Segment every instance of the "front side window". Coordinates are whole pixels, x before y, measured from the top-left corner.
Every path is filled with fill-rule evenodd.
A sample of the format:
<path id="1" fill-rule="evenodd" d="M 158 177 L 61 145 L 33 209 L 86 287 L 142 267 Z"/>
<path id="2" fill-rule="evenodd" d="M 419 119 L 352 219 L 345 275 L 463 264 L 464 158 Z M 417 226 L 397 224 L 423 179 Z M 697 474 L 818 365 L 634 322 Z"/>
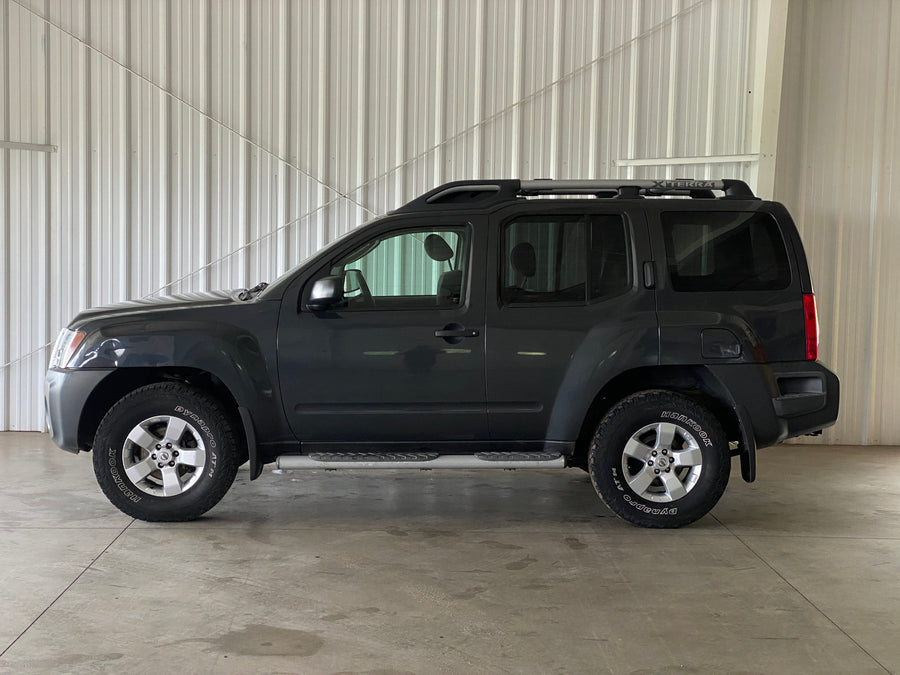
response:
<path id="1" fill-rule="evenodd" d="M 668 268 L 674 291 L 712 291 L 779 290 L 786 288 L 791 280 L 790 267 L 784 243 L 777 223 L 770 214 L 754 212 L 678 212 L 661 213 L 663 231 L 666 243 Z"/>
<path id="2" fill-rule="evenodd" d="M 344 277 L 344 298 L 343 309 L 407 309 L 449 307 L 458 306 L 464 302 L 467 273 L 469 232 L 467 227 L 452 227 L 412 229 L 389 233 L 372 239 L 337 261 L 331 266 L 329 274 Z"/>
<path id="3" fill-rule="evenodd" d="M 582 303 L 618 294 L 630 286 L 625 220 L 619 215 L 596 215 L 561 215 L 518 218 L 506 224 L 503 230 L 501 296 L 504 303 Z"/>

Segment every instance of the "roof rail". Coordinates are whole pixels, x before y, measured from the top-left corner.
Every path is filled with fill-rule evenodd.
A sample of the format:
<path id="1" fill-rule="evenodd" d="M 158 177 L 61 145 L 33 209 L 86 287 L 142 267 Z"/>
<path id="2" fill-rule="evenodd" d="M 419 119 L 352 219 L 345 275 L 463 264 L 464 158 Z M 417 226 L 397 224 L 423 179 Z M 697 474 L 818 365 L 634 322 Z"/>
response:
<path id="1" fill-rule="evenodd" d="M 700 199 L 716 198 L 714 192 L 724 193 L 720 199 L 757 199 L 745 181 L 732 179 L 710 180 L 676 179 L 606 179 L 562 180 L 543 179 L 527 180 L 503 179 L 456 181 L 442 185 L 400 207 L 395 211 L 419 211 L 436 205 L 453 208 L 485 207 L 523 197 L 547 195 L 582 195 L 605 198 L 633 199 L 648 196 L 684 196 Z"/>
<path id="2" fill-rule="evenodd" d="M 572 195 L 616 192 L 620 197 L 625 192 L 648 196 L 657 196 L 677 194 L 707 198 L 712 196 L 713 191 L 723 192 L 725 198 L 755 199 L 755 195 L 744 181 L 732 179 L 710 180 L 678 179 L 608 179 L 586 180 L 557 180 L 538 179 L 520 181 L 520 194 L 525 196 L 547 194 L 561 194 Z"/>

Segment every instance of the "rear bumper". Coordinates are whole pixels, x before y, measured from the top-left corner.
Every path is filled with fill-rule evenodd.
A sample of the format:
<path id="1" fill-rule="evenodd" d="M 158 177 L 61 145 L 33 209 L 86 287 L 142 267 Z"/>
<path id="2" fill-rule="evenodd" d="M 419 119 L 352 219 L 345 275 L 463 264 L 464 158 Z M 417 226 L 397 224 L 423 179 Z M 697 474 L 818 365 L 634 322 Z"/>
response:
<path id="1" fill-rule="evenodd" d="M 51 369 L 46 373 L 44 391 L 48 425 L 52 441 L 62 449 L 75 453 L 82 449 L 78 440 L 79 427 L 87 399 L 101 381 L 109 375 L 112 369 L 91 369 L 63 370 Z"/>
<path id="2" fill-rule="evenodd" d="M 834 424 L 837 420 L 839 407 L 839 381 L 836 375 L 818 362 L 802 361 L 795 362 L 760 364 L 738 364 L 711 366 L 710 369 L 732 396 L 735 408 L 744 411 L 742 418 L 751 428 L 752 434 L 756 447 L 771 446 L 788 438 L 814 433 Z"/>

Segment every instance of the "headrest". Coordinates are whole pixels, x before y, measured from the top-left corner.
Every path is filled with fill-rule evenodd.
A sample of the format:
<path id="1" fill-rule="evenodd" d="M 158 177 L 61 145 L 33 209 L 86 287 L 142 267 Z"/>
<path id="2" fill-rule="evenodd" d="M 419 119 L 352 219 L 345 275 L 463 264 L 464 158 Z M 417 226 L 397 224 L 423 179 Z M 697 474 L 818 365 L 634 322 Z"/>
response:
<path id="1" fill-rule="evenodd" d="M 438 281 L 438 286 L 445 285 L 455 285 L 459 286 L 462 282 L 463 272 L 462 270 L 449 270 L 441 274 Z"/>
<path id="2" fill-rule="evenodd" d="M 453 256 L 453 252 L 451 248 L 441 236 L 432 232 L 424 239 L 424 246 L 426 254 L 433 260 L 437 262 L 449 261 Z"/>
<path id="3" fill-rule="evenodd" d="M 528 242 L 521 242 L 512 249 L 510 256 L 510 261 L 513 267 L 517 272 L 525 277 L 529 278 L 534 276 L 536 272 L 536 257 L 535 250 L 532 244 Z"/>

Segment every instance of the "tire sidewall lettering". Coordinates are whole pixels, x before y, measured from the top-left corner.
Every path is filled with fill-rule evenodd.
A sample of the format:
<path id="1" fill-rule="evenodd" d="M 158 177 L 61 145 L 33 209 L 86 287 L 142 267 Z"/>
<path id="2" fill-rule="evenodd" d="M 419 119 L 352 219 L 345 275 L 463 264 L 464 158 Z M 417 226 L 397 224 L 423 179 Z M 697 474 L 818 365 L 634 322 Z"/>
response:
<path id="1" fill-rule="evenodd" d="M 632 507 L 641 512 L 652 515 L 670 516 L 674 516 L 678 514 L 678 506 L 668 507 L 664 507 L 650 506 L 639 501 L 626 492 L 619 478 L 617 469 L 614 466 L 611 470 L 612 479 L 615 487 L 622 493 L 621 498 Z"/>
<path id="2" fill-rule="evenodd" d="M 108 462 L 110 474 L 116 487 L 126 498 L 135 503 L 140 502 L 143 498 L 130 489 L 131 481 L 126 484 L 127 479 L 123 479 L 119 471 L 119 464 L 117 454 L 114 448 L 110 447 L 108 450 Z"/>
<path id="3" fill-rule="evenodd" d="M 209 441 L 210 448 L 214 450 L 217 446 L 215 438 L 207 423 L 197 414 L 179 405 L 174 406 L 174 412 L 184 416 L 194 422 L 207 437 Z"/>
<path id="4" fill-rule="evenodd" d="M 676 516 L 678 513 L 678 507 L 652 507 L 636 500 L 626 493 L 623 496 L 624 501 L 634 508 L 641 512 L 651 515 L 670 516 Z"/>
<path id="5" fill-rule="evenodd" d="M 615 487 L 621 492 L 626 492 L 624 487 L 619 479 L 617 469 L 614 467 L 611 468 L 612 478 Z"/>
<path id="6" fill-rule="evenodd" d="M 663 419 L 668 419 L 686 425 L 695 431 L 706 447 L 712 447 L 713 443 L 707 432 L 697 422 L 683 414 L 671 411 L 663 410 L 659 416 Z"/>
<path id="7" fill-rule="evenodd" d="M 189 419 L 202 432 L 206 435 L 209 448 L 208 459 L 208 466 L 204 474 L 210 478 L 214 477 L 217 466 L 217 443 L 212 431 L 206 421 L 196 413 L 180 405 L 174 406 L 174 412 Z"/>

